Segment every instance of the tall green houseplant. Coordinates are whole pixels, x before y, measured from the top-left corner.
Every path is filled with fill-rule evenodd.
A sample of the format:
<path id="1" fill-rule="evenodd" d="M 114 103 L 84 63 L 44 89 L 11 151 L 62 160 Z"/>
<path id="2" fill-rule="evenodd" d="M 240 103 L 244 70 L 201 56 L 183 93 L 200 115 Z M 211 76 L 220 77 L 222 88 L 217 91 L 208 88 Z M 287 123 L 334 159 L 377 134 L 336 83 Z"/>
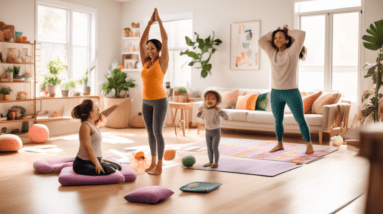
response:
<path id="1" fill-rule="evenodd" d="M 102 88 L 104 92 L 105 95 L 108 95 L 111 91 L 113 88 L 115 91 L 115 97 L 119 99 L 121 91 L 128 91 L 130 87 L 131 88 L 134 88 L 135 86 L 134 80 L 131 79 L 127 81 L 126 82 L 127 74 L 121 71 L 120 69 L 116 68 L 112 70 L 112 66 L 109 68 L 111 72 L 111 75 L 105 75 L 106 79 L 107 77 L 108 82 L 104 83 Z"/>
<path id="2" fill-rule="evenodd" d="M 376 65 L 375 65 L 368 69 L 367 75 L 363 76 L 366 78 L 372 76 L 373 81 L 376 86 L 375 93 L 375 97 L 371 98 L 372 103 L 370 106 L 362 111 L 363 116 L 367 116 L 373 113 L 374 121 L 375 123 L 378 119 L 378 105 L 379 99 L 383 97 L 379 90 L 382 84 L 382 77 L 383 67 L 382 63 L 383 59 L 383 55 L 382 51 L 383 45 L 383 20 L 375 22 L 375 27 L 372 23 L 369 29 L 365 30 L 371 35 L 365 35 L 361 38 L 367 42 L 363 42 L 364 47 L 370 50 L 374 51 L 379 50 L 377 59 L 376 60 Z"/>
<path id="3" fill-rule="evenodd" d="M 197 36 L 196 42 L 194 42 L 189 38 L 185 35 L 186 43 L 187 45 L 193 47 L 193 51 L 197 48 L 200 50 L 197 52 L 189 51 L 189 48 L 185 51 L 180 53 L 181 56 L 186 55 L 192 58 L 192 61 L 187 65 L 192 66 L 196 63 L 200 63 L 202 69 L 201 72 L 201 76 L 205 79 L 209 72 L 210 73 L 212 66 L 209 62 L 211 58 L 211 56 L 216 50 L 215 46 L 214 45 L 218 46 L 223 42 L 219 39 L 214 39 L 215 35 L 214 30 L 213 33 L 213 37 L 209 36 L 208 38 L 204 39 L 199 38 L 199 34 L 195 33 Z M 205 53 L 209 53 L 209 57 L 205 60 L 203 60 L 203 56 Z"/>
<path id="4" fill-rule="evenodd" d="M 57 60 L 50 60 L 47 65 L 47 67 L 49 70 L 49 74 L 45 75 L 43 75 L 46 80 L 48 85 L 60 85 L 62 80 L 61 79 L 59 76 L 65 69 L 66 67 L 60 60 L 58 57 Z"/>

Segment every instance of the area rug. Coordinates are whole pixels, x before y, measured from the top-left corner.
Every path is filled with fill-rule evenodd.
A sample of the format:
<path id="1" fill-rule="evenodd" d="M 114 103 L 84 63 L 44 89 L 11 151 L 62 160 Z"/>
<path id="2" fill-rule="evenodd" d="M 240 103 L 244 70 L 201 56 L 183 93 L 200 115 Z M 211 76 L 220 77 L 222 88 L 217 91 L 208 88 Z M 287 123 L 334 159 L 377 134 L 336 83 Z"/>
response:
<path id="1" fill-rule="evenodd" d="M 319 159 L 326 155 L 338 150 L 338 148 L 330 146 L 318 145 L 313 145 L 315 153 L 311 155 L 305 155 L 306 149 L 306 144 L 284 143 L 284 150 L 279 151 L 272 153 L 269 152 L 273 147 L 277 145 L 277 141 L 268 141 L 247 139 L 225 138 L 221 138 L 219 148 L 220 155 L 262 160 L 269 160 L 302 164 L 311 162 Z M 201 141 L 181 148 L 179 151 L 198 152 L 207 152 L 206 141 Z"/>
<path id="2" fill-rule="evenodd" d="M 192 169 L 226 172 L 235 173 L 257 175 L 271 177 L 275 176 L 288 171 L 303 166 L 295 163 L 282 162 L 263 160 L 248 159 L 242 158 L 238 158 L 220 157 L 219 162 L 219 168 L 204 167 L 201 165 L 195 165 L 189 169 Z"/>

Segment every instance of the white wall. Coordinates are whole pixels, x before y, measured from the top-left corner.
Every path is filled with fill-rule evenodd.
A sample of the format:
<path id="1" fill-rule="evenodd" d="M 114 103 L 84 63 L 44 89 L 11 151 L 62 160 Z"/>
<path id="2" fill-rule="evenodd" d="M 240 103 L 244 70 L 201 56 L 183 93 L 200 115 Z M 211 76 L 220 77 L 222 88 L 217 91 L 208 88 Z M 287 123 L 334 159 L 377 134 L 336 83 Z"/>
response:
<path id="1" fill-rule="evenodd" d="M 136 0 L 122 3 L 122 19 L 121 28 L 131 26 L 131 22 L 141 22 L 141 34 L 145 28 L 154 9 L 157 8 L 160 16 L 163 15 L 169 16 L 173 14 L 193 13 L 193 32 L 199 33 L 202 38 L 208 37 L 214 31 L 217 38 L 221 39 L 223 43 L 217 47 L 217 51 L 213 55 L 211 59 L 212 69 L 211 71 L 212 75 L 208 75 L 205 79 L 200 76 L 200 70 L 193 68 L 191 85 L 192 91 L 201 91 L 210 86 L 252 88 L 270 88 L 270 64 L 267 55 L 261 50 L 260 70 L 256 71 L 242 71 L 230 70 L 230 23 L 235 22 L 255 20 L 261 20 L 261 36 L 285 24 L 293 27 L 293 1 L 279 0 L 243 0 L 239 1 L 227 0 L 196 0 L 192 1 L 180 0 L 163 0 L 159 1 L 155 0 Z M 132 116 L 141 110 L 142 103 L 140 96 L 141 87 L 137 87 L 136 92 L 132 97 Z M 135 82 L 142 87 L 140 72 L 129 72 L 128 75 L 137 81 Z"/>
<path id="2" fill-rule="evenodd" d="M 121 31 L 121 3 L 113 0 L 62 0 L 66 2 L 93 8 L 98 10 L 97 27 L 97 40 L 98 72 L 97 74 L 99 82 L 105 82 L 106 80 L 104 75 L 108 72 L 108 68 L 114 60 L 120 59 L 120 54 L 121 36 L 119 32 Z M 29 41 L 33 42 L 35 33 L 34 25 L 35 23 L 35 0 L 0 0 L 0 20 L 7 24 L 15 26 L 15 31 L 22 31 L 24 36 L 27 36 Z M 69 103 L 64 100 L 60 100 L 49 105 L 43 105 L 43 110 L 48 110 L 55 109 L 60 110 L 65 105 Z M 14 105 L 19 105 L 30 108 L 30 103 L 9 103 L 9 104 L 0 104 L 0 113 L 6 113 L 9 108 Z M 14 91 L 14 93 L 10 95 L 10 99 L 16 99 L 16 91 L 21 91 L 21 86 L 18 84 L 0 85 L 0 87 L 7 87 L 11 86 Z M 68 128 L 74 126 L 67 126 L 67 129 L 57 129 L 61 131 L 52 132 L 55 134 L 59 134 L 77 131 L 79 128 Z M 10 123 L 12 124 L 7 124 L 8 130 L 15 128 L 21 128 L 21 123 Z M 94 94 L 100 94 L 102 85 L 98 83 L 99 87 L 98 90 L 92 89 Z M 0 68 L 0 75 L 4 72 L 5 67 L 2 65 Z M 68 102 L 75 104 L 79 102 L 80 100 Z M 6 125 L 5 124 L 1 124 L 0 128 Z"/>

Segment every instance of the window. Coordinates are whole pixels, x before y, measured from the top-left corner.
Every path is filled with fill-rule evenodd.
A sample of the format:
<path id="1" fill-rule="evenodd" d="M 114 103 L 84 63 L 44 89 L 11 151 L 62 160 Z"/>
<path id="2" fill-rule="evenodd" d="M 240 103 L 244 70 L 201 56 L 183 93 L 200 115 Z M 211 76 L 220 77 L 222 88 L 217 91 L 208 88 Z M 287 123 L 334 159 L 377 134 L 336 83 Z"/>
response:
<path id="1" fill-rule="evenodd" d="M 49 4 L 56 1 L 43 0 L 37 4 L 37 42 L 41 44 L 41 74 L 45 74 L 49 73 L 48 68 L 45 67 L 49 60 L 59 58 L 68 67 L 67 71 L 62 74 L 63 83 L 72 79 L 78 80 L 83 76 L 86 69 L 91 65 L 91 61 L 95 59 L 95 15 L 94 11 L 86 11 L 83 7 L 72 4 L 56 2 L 58 4 L 56 5 Z M 42 76 L 38 75 L 39 81 L 42 81 Z M 90 76 L 90 80 L 94 79 L 94 74 Z M 94 81 L 90 81 L 93 85 L 90 86 L 94 87 Z"/>
<path id="2" fill-rule="evenodd" d="M 180 56 L 180 52 L 188 49 L 188 46 L 186 45 L 185 36 L 192 38 L 193 35 L 192 30 L 192 19 L 184 19 L 186 20 L 163 21 L 163 25 L 167 33 L 168 37 L 169 61 L 169 66 L 164 78 L 164 84 L 169 81 L 172 87 L 176 87 L 183 86 L 189 88 L 191 85 L 191 68 L 188 64 L 190 59 L 187 55 Z M 149 39 L 155 38 L 161 41 L 161 37 L 159 25 L 154 23 L 150 30 Z"/>
<path id="3" fill-rule="evenodd" d="M 308 48 L 306 60 L 299 63 L 299 86 L 302 91 L 322 90 L 327 91 L 339 91 L 345 99 L 351 100 L 353 102 L 357 102 L 358 98 L 358 85 L 359 51 L 358 51 L 360 40 L 360 28 L 359 24 L 360 18 L 360 9 L 352 8 L 348 10 L 343 8 L 343 11 L 318 11 L 303 13 L 298 13 L 299 21 L 301 30 L 306 31 L 305 46 Z M 327 4 L 325 8 L 336 9 L 340 8 L 339 0 L 334 4 Z M 349 1 L 348 3 L 352 3 L 357 6 L 357 1 Z M 305 2 L 305 8 L 309 2 Z M 317 2 L 311 2 L 314 4 L 320 4 Z"/>

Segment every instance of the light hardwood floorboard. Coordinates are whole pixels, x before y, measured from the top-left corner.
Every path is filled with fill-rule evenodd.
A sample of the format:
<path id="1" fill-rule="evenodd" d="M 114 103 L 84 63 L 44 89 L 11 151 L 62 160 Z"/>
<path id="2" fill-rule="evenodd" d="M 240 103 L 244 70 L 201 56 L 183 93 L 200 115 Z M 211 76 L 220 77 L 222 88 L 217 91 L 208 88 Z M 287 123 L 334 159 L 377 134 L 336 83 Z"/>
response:
<path id="1" fill-rule="evenodd" d="M 139 173 L 135 182 L 104 185 L 62 187 L 58 181 L 58 174 L 37 174 L 33 168 L 33 162 L 39 159 L 47 157 L 75 157 L 78 150 L 78 134 L 74 134 L 51 138 L 45 145 L 53 144 L 59 147 L 62 152 L 32 153 L 27 152 L 7 153 L 0 153 L 1 164 L 0 179 L 0 213 L 56 213 L 167 213 L 233 213 L 237 214 L 248 213 L 268 213 L 299 214 L 330 213 L 355 198 L 362 193 L 366 193 L 368 178 L 369 164 L 366 159 L 356 156 L 358 151 L 354 146 L 341 146 L 339 151 L 330 154 L 319 160 L 274 177 L 267 177 L 230 173 L 186 169 L 180 164 L 182 156 L 190 153 L 179 152 L 174 162 L 175 166 L 164 169 L 161 176 L 152 176 L 145 173 Z M 103 148 L 103 157 L 114 155 L 109 149 L 113 149 L 123 152 L 125 148 L 136 146 L 147 146 L 147 138 L 146 129 L 115 129 L 101 128 L 104 137 Z M 150 205 L 126 202 L 123 197 L 135 189 L 151 185 L 158 185 L 168 188 L 175 192 L 168 200 L 156 205 Z M 191 143 L 205 139 L 204 129 L 197 135 L 197 129 L 190 129 L 184 138 L 180 132 L 177 138 L 174 134 L 174 127 L 165 127 L 163 131 L 166 145 Z M 219 189 L 207 194 L 200 194 L 184 193 L 178 189 L 182 186 L 193 181 L 207 181 L 224 183 Z M 270 140 L 275 140 L 275 135 L 271 133 L 260 133 L 248 131 L 223 130 L 222 137 Z M 284 138 L 284 142 L 301 143 L 305 142 L 301 135 L 287 134 Z M 200 153 L 194 154 L 198 163 L 205 163 L 208 159 L 206 154 Z M 363 203 L 359 199 L 350 209 L 358 211 L 363 210 Z M 37 146 L 25 139 L 24 147 Z M 107 141 L 115 136 L 119 143 L 111 143 Z M 328 144 L 328 136 L 324 135 L 324 144 Z M 130 144 L 127 139 L 131 140 Z"/>

